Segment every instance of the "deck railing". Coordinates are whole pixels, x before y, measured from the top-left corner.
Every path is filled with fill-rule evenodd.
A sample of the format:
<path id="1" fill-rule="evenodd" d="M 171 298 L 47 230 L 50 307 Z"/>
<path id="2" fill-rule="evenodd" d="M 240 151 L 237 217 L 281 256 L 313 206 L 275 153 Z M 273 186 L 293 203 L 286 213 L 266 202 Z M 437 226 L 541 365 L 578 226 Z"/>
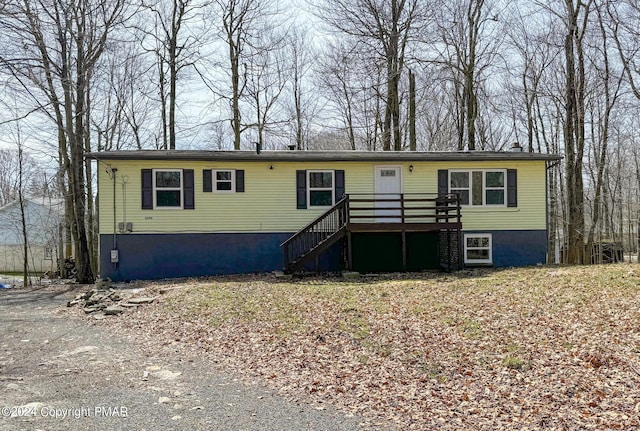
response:
<path id="1" fill-rule="evenodd" d="M 459 196 L 455 194 L 402 193 L 398 194 L 349 194 L 349 222 L 354 224 L 363 223 L 401 223 L 405 224 L 418 223 L 461 223 L 461 206 Z"/>

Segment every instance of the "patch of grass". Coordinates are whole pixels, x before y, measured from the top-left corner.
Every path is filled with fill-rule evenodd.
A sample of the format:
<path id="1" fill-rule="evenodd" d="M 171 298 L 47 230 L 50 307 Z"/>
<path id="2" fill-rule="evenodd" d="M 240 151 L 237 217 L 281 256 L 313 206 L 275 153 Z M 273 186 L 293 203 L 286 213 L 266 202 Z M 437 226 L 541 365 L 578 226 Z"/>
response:
<path id="1" fill-rule="evenodd" d="M 525 361 L 521 358 L 513 356 L 508 356 L 503 359 L 502 364 L 506 367 L 510 369 L 521 370 L 525 365 Z"/>
<path id="2" fill-rule="evenodd" d="M 259 324 L 269 323 L 275 328 L 277 336 L 284 337 L 301 325 L 300 313 L 296 306 L 290 301 L 287 291 L 274 286 L 272 291 L 264 295 L 259 295 L 246 286 L 234 289 L 224 285 L 211 285 L 200 287 L 192 292 L 187 299 L 186 303 L 182 304 L 183 312 L 191 317 L 198 316 L 206 316 L 210 325 L 214 327 L 220 327 L 230 323 Z M 177 308 L 179 304 L 172 304 L 173 309 Z"/>
<path id="3" fill-rule="evenodd" d="M 477 321 L 473 319 L 463 319 L 461 326 L 462 332 L 465 337 L 473 338 L 481 336 L 483 332 L 482 329 L 481 324 Z"/>
<path id="4" fill-rule="evenodd" d="M 357 340 L 362 340 L 368 338 L 370 334 L 371 328 L 368 320 L 357 313 L 353 315 L 347 315 L 339 322 L 338 327 L 339 330 L 346 333 L 350 335 Z"/>

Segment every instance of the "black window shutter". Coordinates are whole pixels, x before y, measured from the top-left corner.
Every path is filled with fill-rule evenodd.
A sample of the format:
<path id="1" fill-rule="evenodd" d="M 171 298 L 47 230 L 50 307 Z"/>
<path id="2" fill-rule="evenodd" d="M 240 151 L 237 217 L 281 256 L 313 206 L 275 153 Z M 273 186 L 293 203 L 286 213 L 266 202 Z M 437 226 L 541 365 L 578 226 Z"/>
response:
<path id="1" fill-rule="evenodd" d="M 141 172 L 142 194 L 142 209 L 144 210 L 153 209 L 153 178 L 152 169 L 142 169 Z"/>
<path id="2" fill-rule="evenodd" d="M 335 200 L 336 202 L 343 198 L 345 194 L 345 170 L 335 170 Z"/>
<path id="3" fill-rule="evenodd" d="M 449 193 L 448 174 L 448 170 L 438 170 L 438 194 L 440 195 L 444 195 Z"/>
<path id="4" fill-rule="evenodd" d="M 507 207 L 517 207 L 517 169 L 507 169 Z"/>
<path id="5" fill-rule="evenodd" d="M 244 170 L 236 170 L 235 172 L 236 192 L 244 192 L 245 190 L 245 181 Z"/>
<path id="6" fill-rule="evenodd" d="M 208 169 L 204 169 L 206 170 L 203 170 L 203 192 L 212 192 L 212 170 Z"/>
<path id="7" fill-rule="evenodd" d="M 307 198 L 306 175 L 306 170 L 296 170 L 296 189 L 297 209 L 307 209 Z"/>
<path id="8" fill-rule="evenodd" d="M 184 181 L 183 190 L 183 197 L 184 201 L 183 205 L 183 209 L 195 209 L 194 194 L 194 169 L 183 169 L 183 183 Z"/>

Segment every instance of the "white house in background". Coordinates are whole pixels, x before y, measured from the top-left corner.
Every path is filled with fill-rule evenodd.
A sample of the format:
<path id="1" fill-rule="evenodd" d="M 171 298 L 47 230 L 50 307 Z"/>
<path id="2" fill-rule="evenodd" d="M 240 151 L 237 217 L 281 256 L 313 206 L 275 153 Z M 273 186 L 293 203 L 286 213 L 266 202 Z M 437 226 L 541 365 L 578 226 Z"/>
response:
<path id="1" fill-rule="evenodd" d="M 57 271 L 58 267 L 58 259 L 61 241 L 60 234 L 64 219 L 64 202 L 60 199 L 40 198 L 27 198 L 24 202 L 25 222 L 27 231 L 29 272 Z M 19 201 L 16 200 L 0 208 L 0 272 L 19 272 L 23 270 L 24 243 L 22 229 L 22 219 Z"/>

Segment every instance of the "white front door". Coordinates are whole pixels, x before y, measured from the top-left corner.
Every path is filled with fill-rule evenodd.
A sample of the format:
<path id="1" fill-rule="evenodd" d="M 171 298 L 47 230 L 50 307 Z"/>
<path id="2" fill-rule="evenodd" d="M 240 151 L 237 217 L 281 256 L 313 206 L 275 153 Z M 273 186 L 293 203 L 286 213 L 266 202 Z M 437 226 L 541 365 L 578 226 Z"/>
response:
<path id="1" fill-rule="evenodd" d="M 402 192 L 402 184 L 401 173 L 402 171 L 400 166 L 375 166 L 375 190 L 376 198 L 399 199 Z M 376 216 L 398 216 L 397 218 L 393 217 L 376 217 L 376 222 L 400 222 L 400 201 L 396 202 L 376 202 Z"/>

